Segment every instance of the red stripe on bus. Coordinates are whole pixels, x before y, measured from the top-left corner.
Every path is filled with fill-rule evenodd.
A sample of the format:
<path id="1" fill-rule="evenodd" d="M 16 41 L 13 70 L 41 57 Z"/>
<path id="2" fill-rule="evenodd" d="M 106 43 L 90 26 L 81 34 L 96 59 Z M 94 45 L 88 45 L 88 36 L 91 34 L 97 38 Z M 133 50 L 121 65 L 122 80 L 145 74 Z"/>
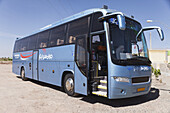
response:
<path id="1" fill-rule="evenodd" d="M 22 54 L 19 55 L 23 58 L 27 58 L 33 56 L 33 54 L 27 56 L 23 56 Z M 36 54 L 36 53 L 37 52 L 33 53 Z"/>
<path id="2" fill-rule="evenodd" d="M 46 53 L 46 49 L 42 49 L 44 53 L 45 51 Z"/>

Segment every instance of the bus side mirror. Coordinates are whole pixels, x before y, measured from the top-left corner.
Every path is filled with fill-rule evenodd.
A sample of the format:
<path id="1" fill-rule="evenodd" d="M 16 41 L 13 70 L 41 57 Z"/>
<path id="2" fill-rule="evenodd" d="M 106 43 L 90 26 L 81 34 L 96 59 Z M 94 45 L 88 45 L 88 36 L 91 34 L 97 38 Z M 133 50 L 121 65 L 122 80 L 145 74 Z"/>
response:
<path id="1" fill-rule="evenodd" d="M 121 30 L 125 30 L 126 28 L 125 16 L 124 15 L 122 12 L 116 12 L 114 13 L 108 14 L 105 16 L 100 17 L 98 18 L 99 22 L 106 20 L 113 17 L 113 16 L 117 16 L 117 20 L 119 25 L 119 29 Z"/>
<path id="2" fill-rule="evenodd" d="M 118 25 L 119 23 L 119 29 L 121 30 L 125 30 L 126 29 L 126 25 L 125 18 L 124 16 L 119 14 L 118 16 L 117 14 Z"/>
<path id="3" fill-rule="evenodd" d="M 161 28 L 158 28 L 157 31 L 160 37 L 161 41 L 165 40 L 164 39 L 164 34 Z"/>
<path id="4" fill-rule="evenodd" d="M 156 29 L 158 33 L 161 40 L 162 42 L 164 39 L 164 34 L 161 28 L 157 26 L 151 26 L 149 27 L 145 27 L 140 30 L 137 35 L 136 38 L 137 39 L 140 34 L 144 31 L 146 31 Z"/>

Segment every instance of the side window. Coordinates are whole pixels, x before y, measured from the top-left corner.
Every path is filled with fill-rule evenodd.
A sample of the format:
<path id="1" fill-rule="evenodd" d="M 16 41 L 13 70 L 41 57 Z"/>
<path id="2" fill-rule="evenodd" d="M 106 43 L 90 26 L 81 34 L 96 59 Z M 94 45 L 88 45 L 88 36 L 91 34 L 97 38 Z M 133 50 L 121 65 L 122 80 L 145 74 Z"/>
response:
<path id="1" fill-rule="evenodd" d="M 61 45 L 65 43 L 66 31 L 65 33 L 66 29 L 66 25 L 61 25 L 63 26 L 56 27 L 51 30 L 51 34 L 49 44 L 49 46 L 54 46 Z"/>
<path id="2" fill-rule="evenodd" d="M 99 13 L 95 13 L 93 16 L 92 24 L 92 28 L 91 32 L 96 32 L 97 31 L 104 30 L 104 27 L 103 22 L 99 22 L 98 19 L 99 17 L 103 16 L 103 14 L 98 12 Z"/>
<path id="3" fill-rule="evenodd" d="M 36 46 L 38 35 L 33 35 L 29 37 L 29 43 L 28 50 L 31 50 L 36 48 Z"/>
<path id="4" fill-rule="evenodd" d="M 76 37 L 81 35 L 89 33 L 88 32 L 88 27 L 90 16 L 86 17 L 85 17 L 74 21 L 68 24 L 69 28 L 68 30 L 68 34 L 67 43 L 75 43 L 76 39 Z"/>
<path id="5" fill-rule="evenodd" d="M 97 62 L 101 64 L 105 64 L 103 62 L 101 63 L 101 61 L 106 61 L 105 58 L 107 58 L 106 54 L 107 56 L 106 47 L 106 41 L 105 34 L 96 34 L 98 35 L 93 35 L 92 38 L 92 60 L 95 61 L 99 61 Z"/>
<path id="6" fill-rule="evenodd" d="M 47 47 L 49 38 L 49 30 L 47 31 L 45 31 L 38 34 L 38 42 L 36 47 L 39 48 L 43 48 Z"/>
<path id="7" fill-rule="evenodd" d="M 17 49 L 18 41 L 15 41 L 15 43 L 14 47 L 13 52 L 17 52 Z"/>
<path id="8" fill-rule="evenodd" d="M 26 38 L 22 39 L 20 43 L 21 43 L 21 46 L 20 51 L 24 51 L 28 50 L 28 46 L 29 38 Z"/>
<path id="9" fill-rule="evenodd" d="M 15 52 L 19 52 L 20 50 L 20 40 L 19 40 L 15 42 L 14 51 Z"/>
<path id="10" fill-rule="evenodd" d="M 77 37 L 76 48 L 76 57 L 75 55 L 76 62 L 78 67 L 80 68 L 81 72 L 83 72 L 84 75 L 86 75 L 87 63 L 87 58 L 86 60 L 87 54 L 87 45 L 86 41 L 87 37 L 86 39 L 87 36 L 86 35 L 82 35 Z"/>

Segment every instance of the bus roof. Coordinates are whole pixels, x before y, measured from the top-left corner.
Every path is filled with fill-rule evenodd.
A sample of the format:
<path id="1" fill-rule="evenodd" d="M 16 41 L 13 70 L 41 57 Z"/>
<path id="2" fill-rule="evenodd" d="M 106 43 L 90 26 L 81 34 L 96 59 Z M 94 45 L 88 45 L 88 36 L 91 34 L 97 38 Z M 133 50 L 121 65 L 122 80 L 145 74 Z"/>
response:
<path id="1" fill-rule="evenodd" d="M 102 12 L 103 14 L 104 15 L 105 15 L 109 12 L 116 12 L 116 10 L 107 9 L 99 8 L 96 8 L 87 10 L 81 12 L 68 17 L 60 20 L 52 24 L 50 24 L 44 27 L 40 28 L 40 31 L 38 32 L 44 31 L 44 30 L 52 28 L 65 23 L 69 22 L 73 20 L 76 20 L 77 19 L 85 16 L 96 12 Z"/>
<path id="2" fill-rule="evenodd" d="M 63 24 L 77 19 L 93 13 L 98 12 L 102 12 L 104 16 L 108 14 L 106 13 L 111 13 L 118 12 L 118 11 L 111 9 L 96 8 L 92 8 L 94 9 L 89 9 L 73 15 L 66 18 L 60 20 L 56 22 L 45 26 L 41 28 L 37 31 L 32 33 L 32 34 L 24 36 L 24 37 L 17 39 L 18 40 L 22 39 L 29 36 L 36 34 L 41 32 L 52 28 Z M 131 18 L 131 19 L 135 20 L 132 18 Z"/>

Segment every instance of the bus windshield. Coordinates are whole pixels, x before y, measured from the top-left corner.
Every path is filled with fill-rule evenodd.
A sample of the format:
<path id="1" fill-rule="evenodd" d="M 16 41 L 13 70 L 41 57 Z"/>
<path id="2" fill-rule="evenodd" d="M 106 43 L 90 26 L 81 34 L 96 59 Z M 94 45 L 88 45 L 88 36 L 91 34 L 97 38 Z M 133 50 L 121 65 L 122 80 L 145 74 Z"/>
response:
<path id="1" fill-rule="evenodd" d="M 119 64 L 130 65 L 142 65 L 140 64 L 146 65 L 150 65 L 151 62 L 150 61 L 148 57 L 148 52 L 147 45 L 145 39 L 145 37 L 143 33 L 141 33 L 141 35 L 136 38 L 136 36 L 141 29 L 142 28 L 140 24 L 133 20 L 126 18 L 126 29 L 124 30 L 120 30 L 118 26 L 118 22 L 117 22 L 116 18 L 110 18 L 108 21 L 109 25 L 110 35 L 110 41 L 111 53 L 112 61 Z"/>

